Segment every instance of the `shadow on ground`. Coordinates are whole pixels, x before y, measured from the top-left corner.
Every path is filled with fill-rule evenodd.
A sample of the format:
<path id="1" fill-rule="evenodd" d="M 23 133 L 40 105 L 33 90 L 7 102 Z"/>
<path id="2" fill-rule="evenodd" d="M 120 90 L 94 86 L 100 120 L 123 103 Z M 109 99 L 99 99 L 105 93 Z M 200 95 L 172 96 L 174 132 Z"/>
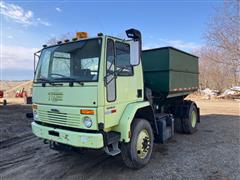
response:
<path id="1" fill-rule="evenodd" d="M 223 115 L 212 114 L 201 116 L 201 122 L 196 133 L 192 135 L 188 135 L 176 134 L 173 139 L 164 144 L 155 144 L 151 161 L 146 167 L 137 171 L 126 168 L 122 161 L 120 155 L 115 157 L 107 156 L 103 151 L 87 150 L 81 153 L 69 152 L 59 152 L 52 150 L 39 139 L 32 135 L 30 127 L 30 121 L 25 118 L 25 113 L 31 111 L 31 107 L 27 106 L 10 106 L 7 108 L 0 108 L 0 128 L 4 138 L 0 144 L 1 155 L 0 162 L 0 174 L 3 179 L 44 179 L 48 178 L 57 179 L 61 178 L 68 179 L 130 179 L 134 180 L 141 179 L 218 179 L 233 179 L 239 176 L 239 162 L 237 158 L 240 152 L 239 137 L 240 121 L 239 116 Z"/>

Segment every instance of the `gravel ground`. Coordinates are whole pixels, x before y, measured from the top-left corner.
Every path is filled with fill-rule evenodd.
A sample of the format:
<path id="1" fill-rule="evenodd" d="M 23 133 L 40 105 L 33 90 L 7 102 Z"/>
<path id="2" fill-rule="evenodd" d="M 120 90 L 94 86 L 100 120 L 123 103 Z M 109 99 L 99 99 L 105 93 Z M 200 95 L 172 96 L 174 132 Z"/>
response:
<path id="1" fill-rule="evenodd" d="M 126 168 L 122 161 L 120 156 L 112 157 L 105 155 L 103 151 L 99 151 L 87 150 L 80 153 L 68 152 L 58 152 L 49 149 L 48 145 L 43 144 L 42 140 L 35 137 L 31 132 L 29 120 L 25 118 L 25 113 L 30 111 L 30 106 L 14 106 L 0 107 L 0 129 L 1 133 L 0 148 L 0 178 L 3 179 L 96 179 L 102 179 L 106 180 L 111 179 L 129 179 L 133 180 L 146 179 L 207 179 L 211 180 L 220 179 L 240 179 L 240 103 L 233 101 L 205 101 L 201 100 L 197 102 L 201 109 L 201 123 L 199 124 L 198 131 L 193 135 L 186 135 L 176 134 L 174 138 L 162 145 L 155 145 L 150 163 L 145 167 L 137 171 Z"/>

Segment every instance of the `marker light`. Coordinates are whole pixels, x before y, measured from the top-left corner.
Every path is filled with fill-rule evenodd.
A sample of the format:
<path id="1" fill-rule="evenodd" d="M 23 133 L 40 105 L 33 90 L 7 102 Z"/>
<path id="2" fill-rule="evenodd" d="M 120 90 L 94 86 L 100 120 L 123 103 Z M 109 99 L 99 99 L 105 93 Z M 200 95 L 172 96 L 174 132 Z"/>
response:
<path id="1" fill-rule="evenodd" d="M 69 39 L 65 39 L 64 41 L 65 43 L 69 42 Z"/>
<path id="2" fill-rule="evenodd" d="M 73 38 L 72 41 L 77 41 L 77 38 Z"/>
<path id="3" fill-rule="evenodd" d="M 100 32 L 96 35 L 101 36 L 103 36 L 103 34 L 104 33 Z"/>
<path id="4" fill-rule="evenodd" d="M 33 104 L 32 107 L 33 110 L 36 110 L 37 109 L 37 105 L 35 104 Z"/>
<path id="5" fill-rule="evenodd" d="M 81 109 L 80 112 L 81 114 L 90 115 L 94 115 L 95 114 L 94 110 L 86 109 Z"/>
<path id="6" fill-rule="evenodd" d="M 87 38 L 88 37 L 88 33 L 86 32 L 77 32 L 76 34 L 76 38 L 80 39 L 83 38 Z"/>

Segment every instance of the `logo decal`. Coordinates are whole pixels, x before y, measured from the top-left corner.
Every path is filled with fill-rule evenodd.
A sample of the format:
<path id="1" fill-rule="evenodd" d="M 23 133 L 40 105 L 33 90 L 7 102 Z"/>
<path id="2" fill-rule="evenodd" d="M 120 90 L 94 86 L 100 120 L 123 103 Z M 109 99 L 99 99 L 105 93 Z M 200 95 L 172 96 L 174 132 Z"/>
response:
<path id="1" fill-rule="evenodd" d="M 58 113 L 61 112 L 57 109 L 51 109 L 52 112 Z"/>
<path id="2" fill-rule="evenodd" d="M 63 93 L 59 92 L 49 92 L 48 95 L 48 100 L 54 102 L 63 101 Z"/>

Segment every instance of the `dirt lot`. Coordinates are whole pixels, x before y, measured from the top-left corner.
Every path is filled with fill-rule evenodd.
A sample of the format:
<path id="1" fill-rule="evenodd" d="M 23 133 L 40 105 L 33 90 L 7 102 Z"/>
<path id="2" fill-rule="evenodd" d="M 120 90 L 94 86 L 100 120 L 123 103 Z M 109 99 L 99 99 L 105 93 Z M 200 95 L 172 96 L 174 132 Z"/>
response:
<path id="1" fill-rule="evenodd" d="M 125 167 L 120 156 L 112 157 L 105 155 L 103 151 L 96 151 L 90 150 L 81 153 L 65 152 L 58 152 L 49 149 L 48 145 L 43 144 L 42 140 L 37 138 L 32 135 L 30 127 L 30 120 L 25 118 L 25 113 L 30 111 L 31 106 L 11 105 L 6 107 L 0 106 L 0 129 L 1 133 L 0 146 L 0 175 L 1 179 L 95 179 L 129 179 L 133 180 L 146 179 L 240 179 L 240 103 L 235 101 L 218 100 L 218 101 L 199 100 L 198 103 L 201 109 L 201 121 L 197 132 L 193 135 L 185 135 L 177 134 L 174 138 L 164 145 L 155 145 L 151 161 L 148 166 L 136 172 Z"/>

